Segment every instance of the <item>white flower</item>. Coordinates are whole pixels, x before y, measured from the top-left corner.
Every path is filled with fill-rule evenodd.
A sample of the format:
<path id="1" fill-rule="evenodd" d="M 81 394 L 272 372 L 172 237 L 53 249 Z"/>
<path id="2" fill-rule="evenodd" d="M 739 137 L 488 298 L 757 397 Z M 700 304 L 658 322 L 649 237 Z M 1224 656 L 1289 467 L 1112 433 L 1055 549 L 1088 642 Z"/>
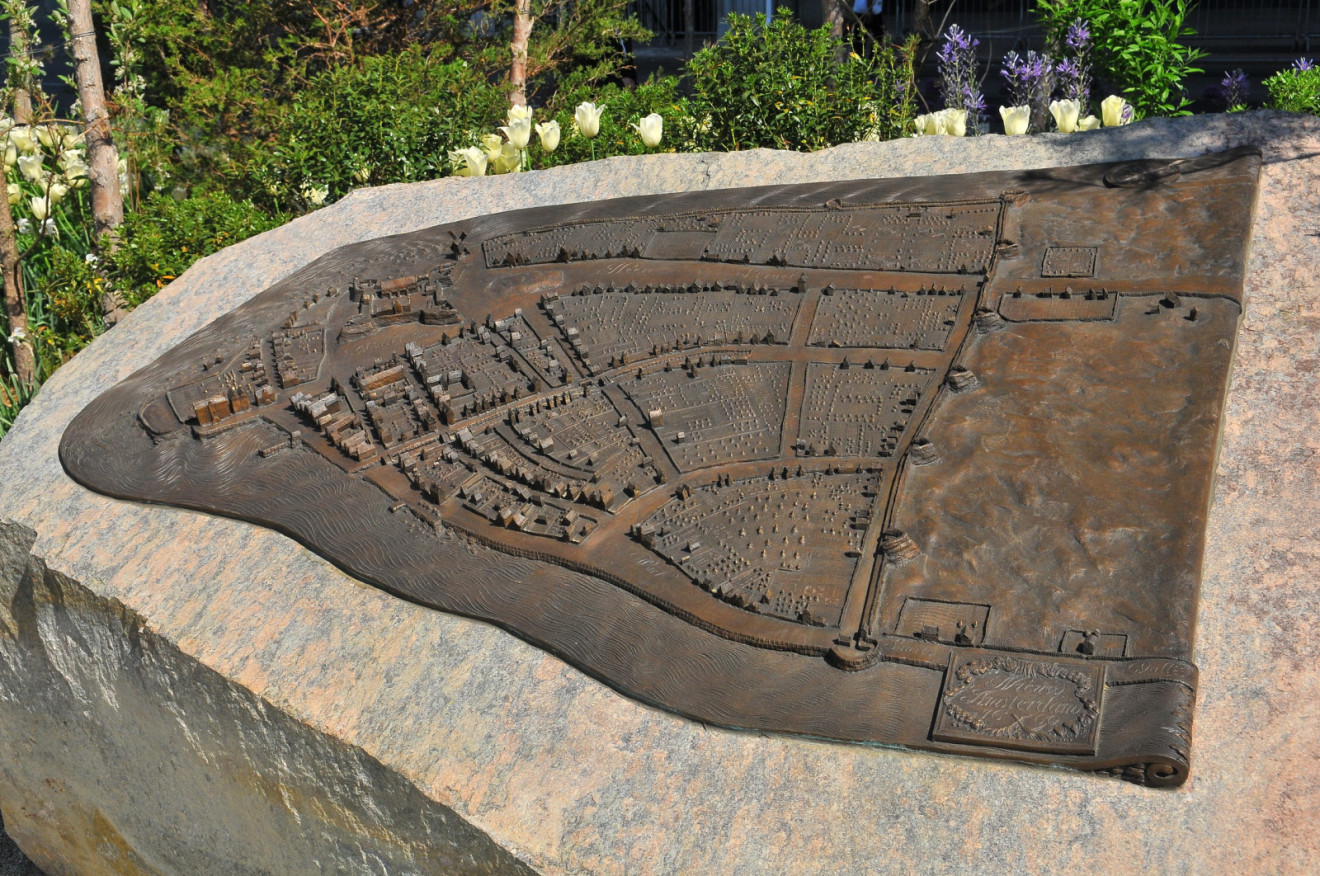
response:
<path id="1" fill-rule="evenodd" d="M 69 186 L 63 182 L 54 181 L 49 184 L 47 191 L 51 204 L 55 204 L 62 200 L 69 190 Z"/>
<path id="2" fill-rule="evenodd" d="M 561 135 L 560 124 L 556 121 L 552 120 L 547 122 L 536 124 L 536 130 L 541 148 L 548 153 L 554 152 L 559 144 Z"/>
<path id="3" fill-rule="evenodd" d="M 31 221 L 26 217 L 21 217 L 17 219 L 16 226 L 17 233 L 24 234 L 31 233 Z"/>
<path id="4" fill-rule="evenodd" d="M 596 137 L 599 133 L 602 109 L 591 102 L 583 102 L 575 109 L 575 121 L 581 135 L 589 139 Z"/>
<path id="5" fill-rule="evenodd" d="M 520 172 L 521 166 L 522 150 L 517 149 L 513 144 L 505 142 L 501 146 L 498 153 L 487 164 L 492 173 L 499 174 L 514 172 Z"/>
<path id="6" fill-rule="evenodd" d="M 34 152 L 37 148 L 29 126 L 17 126 L 8 132 L 8 140 L 15 145 L 20 152 L 27 154 Z"/>
<path id="7" fill-rule="evenodd" d="M 25 341 L 28 336 L 24 328 L 20 326 L 14 328 L 13 332 L 9 335 L 7 339 L 10 344 L 21 343 Z"/>
<path id="8" fill-rule="evenodd" d="M 35 154 L 21 156 L 16 160 L 22 175 L 32 182 L 37 183 L 42 182 L 43 176 L 43 170 L 42 155 L 39 153 Z"/>
<path id="9" fill-rule="evenodd" d="M 35 219 L 40 222 L 44 223 L 49 216 L 50 202 L 43 196 L 35 196 L 30 198 L 30 209 Z"/>
<path id="10" fill-rule="evenodd" d="M 34 130 L 35 136 L 42 146 L 48 149 L 53 148 L 57 142 L 62 142 L 63 137 L 58 125 L 52 123 L 36 126 Z"/>
<path id="11" fill-rule="evenodd" d="M 90 252 L 85 254 L 84 260 L 88 265 L 94 265 L 99 263 L 99 258 L 97 254 Z"/>
<path id="12" fill-rule="evenodd" d="M 17 149 L 13 143 L 6 141 L 4 144 L 4 154 L 3 159 L 6 171 L 15 165 L 18 155 Z"/>
<path id="13" fill-rule="evenodd" d="M 936 114 L 922 114 L 915 117 L 913 121 L 915 127 L 914 136 L 922 136 L 933 135 L 937 133 Z"/>
<path id="14" fill-rule="evenodd" d="M 1114 127 L 1128 124 L 1132 118 L 1132 108 L 1121 96 L 1111 95 L 1101 102 L 1102 118 L 1104 127 Z"/>
<path id="15" fill-rule="evenodd" d="M 1058 131 L 1066 133 L 1076 132 L 1081 108 L 1080 101 L 1073 99 L 1051 101 L 1049 108 L 1055 120 Z"/>
<path id="16" fill-rule="evenodd" d="M 0 114 L 0 137 L 6 134 L 15 127 L 16 121 L 8 115 Z"/>
<path id="17" fill-rule="evenodd" d="M 1023 105 L 1011 107 L 1001 106 L 999 111 L 1004 124 L 1006 135 L 1023 135 L 1028 132 L 1031 113 L 1031 106 Z"/>
<path id="18" fill-rule="evenodd" d="M 533 126 L 529 117 L 509 121 L 508 125 L 499 128 L 505 135 L 510 143 L 518 150 L 525 150 L 530 141 Z"/>
<path id="19" fill-rule="evenodd" d="M 21 186 L 17 183 L 9 183 L 7 186 L 7 194 L 10 205 L 16 205 L 20 200 L 22 196 Z"/>
<path id="20" fill-rule="evenodd" d="M 302 195 L 313 207 L 318 207 L 324 204 L 329 194 L 327 186 L 314 186 L 310 183 L 304 185 L 301 190 Z"/>
<path id="21" fill-rule="evenodd" d="M 648 148 L 655 148 L 660 144 L 663 134 L 663 119 L 661 115 L 653 112 L 640 120 L 635 127 L 644 145 Z"/>
<path id="22" fill-rule="evenodd" d="M 486 155 L 480 147 L 473 146 L 463 149 L 449 152 L 449 157 L 456 167 L 455 175 L 469 177 L 483 176 L 486 172 L 488 160 Z"/>
<path id="23" fill-rule="evenodd" d="M 1100 127 L 1100 119 L 1093 115 L 1088 115 L 1078 120 L 1077 127 L 1077 131 L 1089 131 L 1094 130 Z"/>
<path id="24" fill-rule="evenodd" d="M 80 150 L 70 149 L 61 153 L 59 157 L 59 163 L 64 171 L 65 176 L 72 180 L 87 176 L 89 168 L 86 163 L 84 154 Z"/>
<path id="25" fill-rule="evenodd" d="M 946 108 L 938 114 L 942 117 L 943 127 L 943 133 L 957 137 L 965 136 L 966 132 L 967 113 L 965 109 Z"/>
<path id="26" fill-rule="evenodd" d="M 530 122 L 533 115 L 533 111 L 529 106 L 516 104 L 510 106 L 506 119 L 507 124 L 511 125 L 516 122 L 525 120 Z"/>

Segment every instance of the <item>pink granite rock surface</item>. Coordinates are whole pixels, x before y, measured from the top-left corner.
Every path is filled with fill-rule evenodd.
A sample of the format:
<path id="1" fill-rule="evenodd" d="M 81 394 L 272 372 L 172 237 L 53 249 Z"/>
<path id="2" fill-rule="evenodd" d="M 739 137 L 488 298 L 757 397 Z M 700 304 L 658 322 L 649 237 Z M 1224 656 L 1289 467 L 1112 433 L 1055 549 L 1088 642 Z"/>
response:
<path id="1" fill-rule="evenodd" d="M 1320 120 L 1266 112 L 1152 121 L 1088 134 L 860 143 L 809 155 L 774 152 L 623 158 L 523 175 L 374 188 L 204 260 L 58 372 L 0 448 L 0 804 L 6 825 L 28 855 L 52 872 L 489 872 L 594 873 L 1313 872 L 1320 847 L 1320 674 L 1312 654 L 1320 596 Z M 1201 675 L 1190 781 L 1170 792 L 1065 771 L 712 729 L 635 703 L 496 628 L 411 605 L 355 581 L 285 537 L 238 521 L 108 499 L 80 488 L 62 473 L 55 450 L 65 424 L 92 398 L 218 316 L 334 246 L 497 211 L 619 196 L 774 183 L 998 170 L 1199 154 L 1250 143 L 1266 157 L 1205 561 L 1197 653 Z"/>

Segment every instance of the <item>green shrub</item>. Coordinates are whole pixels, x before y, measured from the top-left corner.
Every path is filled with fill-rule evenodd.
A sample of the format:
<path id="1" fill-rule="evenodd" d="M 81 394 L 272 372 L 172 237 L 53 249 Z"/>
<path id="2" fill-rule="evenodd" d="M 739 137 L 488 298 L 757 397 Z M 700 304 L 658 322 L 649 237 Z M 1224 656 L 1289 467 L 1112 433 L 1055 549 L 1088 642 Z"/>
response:
<path id="1" fill-rule="evenodd" d="M 469 144 L 475 132 L 488 131 L 500 123 L 508 103 L 503 89 L 465 61 L 438 60 L 418 46 L 395 54 L 366 58 L 356 65 L 336 68 L 316 75 L 288 106 L 274 142 L 256 155 L 249 171 L 253 197 L 277 209 L 304 208 L 337 198 L 356 186 L 433 179 L 449 172 L 448 151 Z"/>
<path id="2" fill-rule="evenodd" d="M 221 193 L 209 193 L 178 200 L 158 193 L 153 195 L 135 211 L 128 214 L 120 231 L 121 243 L 117 249 L 103 257 L 103 271 L 108 281 L 123 297 L 130 308 L 148 299 L 197 260 L 230 245 L 282 224 L 286 217 L 268 215 L 248 201 L 236 201 Z"/>
<path id="3" fill-rule="evenodd" d="M 1186 0 L 1037 0 L 1037 14 L 1053 45 L 1062 45 L 1068 27 L 1080 18 L 1089 21 L 1095 48 L 1094 74 L 1097 81 L 1113 88 L 1133 106 L 1136 117 L 1188 115 L 1191 101 L 1182 85 L 1189 74 L 1205 72 L 1191 65 L 1206 53 L 1184 45 L 1181 40 L 1196 32 L 1185 24 L 1192 5 Z"/>
<path id="4" fill-rule="evenodd" d="M 643 117 L 658 112 L 664 120 L 664 134 L 661 144 L 655 151 L 672 152 L 678 144 L 678 132 L 682 130 L 684 111 L 678 95 L 678 80 L 671 76 L 657 76 L 631 90 L 611 83 L 597 86 L 585 81 L 569 82 L 553 95 L 542 112 L 537 112 L 536 121 L 552 118 L 560 124 L 561 144 L 554 153 L 546 154 L 535 137 L 529 151 L 534 167 L 548 167 L 590 160 L 593 156 L 602 158 L 619 155 L 643 154 L 647 151 L 636 132 L 635 125 Z M 575 133 L 574 115 L 577 105 L 586 100 L 601 108 L 600 132 L 593 142 Z"/>
<path id="5" fill-rule="evenodd" d="M 1265 81 L 1265 85 L 1269 93 L 1269 98 L 1266 105 L 1270 108 L 1285 111 L 1320 115 L 1320 68 L 1308 61 L 1298 61 L 1290 68 L 1279 72 Z"/>
<path id="6" fill-rule="evenodd" d="M 729 15 L 729 32 L 715 45 L 698 52 L 688 64 L 692 95 L 687 106 L 693 122 L 690 142 L 697 149 L 732 150 L 765 147 L 807 151 L 864 139 L 891 139 L 902 135 L 916 113 L 913 68 L 915 41 L 879 49 L 870 59 L 846 52 L 846 45 L 825 27 L 811 32 L 794 20 L 788 10 L 782 8 L 776 17 Z"/>

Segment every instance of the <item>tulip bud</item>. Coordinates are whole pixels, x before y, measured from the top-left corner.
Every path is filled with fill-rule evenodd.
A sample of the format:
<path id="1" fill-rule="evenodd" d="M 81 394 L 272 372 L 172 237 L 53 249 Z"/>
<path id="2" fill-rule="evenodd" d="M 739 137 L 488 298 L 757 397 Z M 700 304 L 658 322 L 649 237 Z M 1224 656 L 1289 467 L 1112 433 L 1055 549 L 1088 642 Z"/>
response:
<path id="1" fill-rule="evenodd" d="M 640 120 L 635 127 L 644 145 L 648 148 L 655 148 L 660 144 L 663 134 L 663 119 L 661 115 L 653 112 Z"/>
<path id="2" fill-rule="evenodd" d="M 47 191 L 51 204 L 55 204 L 62 200 L 69 190 L 69 186 L 61 182 L 52 182 L 48 187 Z"/>
<path id="3" fill-rule="evenodd" d="M 52 124 L 36 126 L 34 131 L 37 139 L 42 146 L 48 149 L 53 148 L 57 137 L 62 141 L 62 136 L 57 126 Z"/>
<path id="4" fill-rule="evenodd" d="M 1089 131 L 1094 130 L 1100 127 L 1100 119 L 1093 115 L 1087 115 L 1086 117 L 1079 119 L 1077 126 L 1077 131 Z"/>
<path id="5" fill-rule="evenodd" d="M 1055 120 L 1058 131 L 1066 133 L 1076 132 L 1078 120 L 1080 113 L 1080 101 L 1073 99 L 1051 101 L 1049 108 Z"/>
<path id="6" fill-rule="evenodd" d="M 35 196 L 30 198 L 30 209 L 35 219 L 39 222 L 45 222 L 49 214 L 49 201 L 43 196 Z"/>
<path id="7" fill-rule="evenodd" d="M 13 143 L 6 141 L 4 145 L 4 157 L 3 155 L 4 166 L 7 171 L 15 165 L 18 155 L 17 149 Z"/>
<path id="8" fill-rule="evenodd" d="M 530 141 L 532 127 L 530 118 L 522 118 L 517 120 L 511 121 L 509 125 L 500 127 L 499 130 L 503 132 L 508 139 L 509 143 L 519 150 L 526 149 Z"/>
<path id="9" fill-rule="evenodd" d="M 1001 106 L 999 111 L 1005 127 L 1005 134 L 1010 136 L 1027 134 L 1029 128 L 1031 109 L 1029 105 L 1009 107 Z"/>
<path id="10" fill-rule="evenodd" d="M 583 102 L 575 109 L 575 121 L 581 135 L 589 139 L 596 137 L 599 133 L 602 109 L 590 102 Z"/>
<path id="11" fill-rule="evenodd" d="M 538 136 L 541 148 L 548 153 L 555 151 L 560 141 L 561 133 L 559 123 L 553 120 L 535 125 Z"/>
<path id="12" fill-rule="evenodd" d="M 518 121 L 526 120 L 530 122 L 533 115 L 533 110 L 529 107 L 525 105 L 511 105 L 506 118 L 506 123 L 510 125 Z"/>
<path id="13" fill-rule="evenodd" d="M 1132 108 L 1121 96 L 1111 95 L 1101 102 L 1103 127 L 1115 127 L 1127 124 L 1132 120 Z"/>
<path id="14" fill-rule="evenodd" d="M 17 183 L 9 183 L 7 187 L 8 200 L 11 205 L 16 205 L 21 198 L 22 194 L 21 186 Z"/>
<path id="15" fill-rule="evenodd" d="M 480 147 L 473 146 L 450 152 L 449 157 L 456 167 L 455 175 L 469 177 L 483 176 L 486 172 L 488 161 L 487 156 Z"/>

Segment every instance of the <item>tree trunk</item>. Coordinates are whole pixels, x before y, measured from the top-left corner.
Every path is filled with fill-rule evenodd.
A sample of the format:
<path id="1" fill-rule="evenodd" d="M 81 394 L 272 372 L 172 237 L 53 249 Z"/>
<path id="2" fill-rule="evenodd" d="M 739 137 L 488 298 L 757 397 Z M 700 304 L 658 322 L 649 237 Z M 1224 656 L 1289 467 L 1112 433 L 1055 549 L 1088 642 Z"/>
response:
<path id="1" fill-rule="evenodd" d="M 85 122 L 91 199 L 95 233 L 98 237 L 118 227 L 123 221 L 123 198 L 118 179 L 118 153 L 111 134 L 91 11 L 90 0 L 68 0 L 76 81 Z"/>
<path id="2" fill-rule="evenodd" d="M 695 50 L 695 0 L 683 0 L 684 30 L 684 50 L 685 58 L 691 59 Z"/>
<path id="3" fill-rule="evenodd" d="M 527 58 L 529 41 L 534 22 L 530 7 L 530 0 L 516 0 L 511 47 L 512 60 L 510 74 L 510 103 L 521 107 L 526 105 Z"/>
<path id="4" fill-rule="evenodd" d="M 104 245 L 112 249 L 116 246 L 114 231 L 123 221 L 123 193 L 120 188 L 118 171 L 119 157 L 111 133 L 92 16 L 90 0 L 68 0 L 72 51 L 75 63 L 75 75 L 86 128 L 88 175 L 95 236 L 99 246 Z M 126 314 L 122 304 L 113 294 L 107 294 L 102 303 L 106 323 L 111 326 Z"/>
<path id="5" fill-rule="evenodd" d="M 13 117 L 18 124 L 26 125 L 31 124 L 33 113 L 30 77 L 26 72 L 21 72 L 15 77 L 13 91 Z M 11 18 L 9 24 L 10 50 L 12 55 L 16 56 L 29 52 L 28 36 L 26 31 L 18 22 Z"/>
<path id="6" fill-rule="evenodd" d="M 28 327 L 25 297 L 23 293 L 15 228 L 12 211 L 7 196 L 0 198 L 0 282 L 3 282 L 6 312 L 11 336 L 16 337 L 11 346 L 15 369 L 15 375 L 22 384 L 31 384 L 35 375 L 35 358 Z"/>
<path id="7" fill-rule="evenodd" d="M 831 34 L 837 39 L 842 39 L 844 35 L 844 16 L 841 4 L 842 0 L 822 0 L 824 24 L 829 26 Z"/>

